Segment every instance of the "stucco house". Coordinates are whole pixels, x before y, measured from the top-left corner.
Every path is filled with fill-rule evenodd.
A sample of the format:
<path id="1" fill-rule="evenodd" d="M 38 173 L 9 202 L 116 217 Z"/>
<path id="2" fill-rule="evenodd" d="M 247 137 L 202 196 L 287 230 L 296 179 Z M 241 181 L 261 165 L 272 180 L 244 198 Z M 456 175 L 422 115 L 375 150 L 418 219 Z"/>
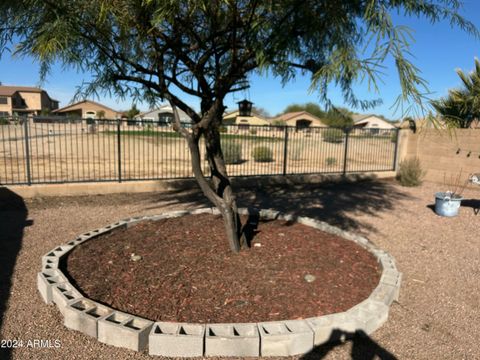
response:
<path id="1" fill-rule="evenodd" d="M 292 112 L 286 113 L 271 119 L 271 122 L 279 121 L 283 122 L 286 126 L 293 126 L 300 130 L 301 129 L 306 129 L 310 127 L 328 127 L 322 121 L 321 119 L 310 113 L 306 111 L 301 111 L 297 112 Z"/>
<path id="2" fill-rule="evenodd" d="M 369 115 L 355 114 L 351 116 L 354 122 L 354 127 L 366 129 L 370 129 L 387 130 L 395 129 L 395 126 L 391 123 L 375 115 L 367 114 Z"/>
<path id="3" fill-rule="evenodd" d="M 39 115 L 42 113 L 49 112 L 53 110 L 58 109 L 59 103 L 57 100 L 51 98 L 45 90 L 35 87 L 13 86 L 0 86 L 0 117 L 19 116 Z"/>
<path id="4" fill-rule="evenodd" d="M 247 128 L 252 125 L 266 126 L 270 125 L 269 121 L 266 118 L 252 110 L 251 112 L 251 116 L 239 116 L 239 110 L 227 113 L 223 117 L 223 123 L 228 125 L 229 124 L 234 124 L 239 126 L 239 128 Z"/>
<path id="5" fill-rule="evenodd" d="M 94 101 L 90 100 L 84 100 L 69 105 L 62 108 L 56 110 L 51 113 L 62 116 L 66 116 L 70 118 L 87 119 L 117 119 L 121 117 L 121 113 L 104 105 Z"/>
<path id="6" fill-rule="evenodd" d="M 154 109 L 138 114 L 139 115 L 135 116 L 135 120 L 138 120 L 140 124 L 144 125 L 149 124 L 153 124 L 159 126 L 166 126 L 170 125 L 173 121 L 173 110 L 171 106 L 166 104 Z M 182 110 L 177 108 L 178 113 L 180 118 L 180 121 L 185 124 L 191 124 L 191 120 L 189 116 Z"/>

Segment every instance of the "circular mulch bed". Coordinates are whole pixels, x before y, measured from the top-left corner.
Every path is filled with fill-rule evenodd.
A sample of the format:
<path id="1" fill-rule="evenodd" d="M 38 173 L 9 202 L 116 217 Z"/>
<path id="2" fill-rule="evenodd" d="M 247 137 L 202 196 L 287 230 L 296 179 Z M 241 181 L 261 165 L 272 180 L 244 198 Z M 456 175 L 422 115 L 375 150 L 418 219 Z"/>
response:
<path id="1" fill-rule="evenodd" d="M 380 277 L 380 267 L 375 257 L 355 243 L 301 224 L 278 220 L 260 222 L 250 249 L 235 254 L 231 252 L 225 239 L 224 225 L 219 215 L 199 214 L 155 221 L 143 221 L 132 227 L 118 229 L 77 246 L 67 257 L 66 272 L 85 296 L 119 310 L 156 321 L 167 321 L 209 323 L 251 322 L 270 321 L 314 317 L 346 310 L 366 299 L 377 285 Z M 315 279 L 312 283 L 305 280 L 305 275 L 313 275 Z"/>

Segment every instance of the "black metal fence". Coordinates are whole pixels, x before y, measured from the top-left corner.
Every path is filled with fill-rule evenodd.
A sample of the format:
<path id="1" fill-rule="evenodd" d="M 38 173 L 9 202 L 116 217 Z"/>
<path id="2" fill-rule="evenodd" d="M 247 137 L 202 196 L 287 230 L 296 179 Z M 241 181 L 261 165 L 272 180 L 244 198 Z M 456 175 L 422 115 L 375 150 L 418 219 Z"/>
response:
<path id="1" fill-rule="evenodd" d="M 89 182 L 176 179 L 192 177 L 190 155 L 185 140 L 170 127 L 124 120 L 62 120 L 45 118 L 27 119 L 0 119 L 0 185 Z M 222 146 L 227 163 L 227 169 L 230 176 L 246 176 L 391 171 L 395 168 L 398 138 L 398 130 L 368 129 L 354 128 L 347 130 L 332 128 L 312 127 L 305 129 L 298 129 L 294 127 L 226 125 L 221 128 Z M 201 141 L 203 170 L 208 176 L 208 167 L 204 158 L 205 150 Z"/>

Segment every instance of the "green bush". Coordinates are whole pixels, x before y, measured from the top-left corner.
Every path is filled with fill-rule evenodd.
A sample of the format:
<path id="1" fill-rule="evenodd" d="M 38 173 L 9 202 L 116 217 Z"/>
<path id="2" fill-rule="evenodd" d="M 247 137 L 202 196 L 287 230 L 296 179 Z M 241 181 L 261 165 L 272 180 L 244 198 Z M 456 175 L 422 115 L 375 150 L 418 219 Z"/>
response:
<path id="1" fill-rule="evenodd" d="M 241 143 L 234 141 L 228 140 L 224 140 L 221 144 L 225 163 L 228 164 L 237 164 L 241 162 L 242 160 L 242 147 Z"/>
<path id="2" fill-rule="evenodd" d="M 6 118 L 2 118 L 4 117 L 0 118 L 0 125 L 9 125 L 9 120 Z"/>
<path id="3" fill-rule="evenodd" d="M 228 131 L 227 127 L 223 125 L 219 126 L 219 132 L 222 133 L 227 133 Z"/>
<path id="4" fill-rule="evenodd" d="M 251 135 L 256 135 L 257 133 L 257 129 L 255 128 L 251 128 L 250 127 L 249 132 Z"/>
<path id="5" fill-rule="evenodd" d="M 327 142 L 339 143 L 343 141 L 344 137 L 344 133 L 341 129 L 335 128 L 328 128 L 323 134 L 323 140 Z"/>
<path id="6" fill-rule="evenodd" d="M 256 162 L 269 162 L 273 161 L 273 152 L 269 147 L 263 146 L 259 146 L 254 148 L 253 147 L 252 156 Z"/>
<path id="7" fill-rule="evenodd" d="M 392 131 L 391 135 L 390 136 L 391 142 L 396 143 L 397 139 L 397 137 L 398 131 Z"/>
<path id="8" fill-rule="evenodd" d="M 325 159 L 325 162 L 327 166 L 333 166 L 337 164 L 337 159 L 334 157 L 329 157 Z"/>
<path id="9" fill-rule="evenodd" d="M 425 174 L 425 171 L 422 169 L 421 164 L 419 159 L 415 157 L 415 158 L 408 159 L 401 162 L 397 173 L 396 178 L 402 186 L 406 186 L 411 187 L 420 185 Z"/>

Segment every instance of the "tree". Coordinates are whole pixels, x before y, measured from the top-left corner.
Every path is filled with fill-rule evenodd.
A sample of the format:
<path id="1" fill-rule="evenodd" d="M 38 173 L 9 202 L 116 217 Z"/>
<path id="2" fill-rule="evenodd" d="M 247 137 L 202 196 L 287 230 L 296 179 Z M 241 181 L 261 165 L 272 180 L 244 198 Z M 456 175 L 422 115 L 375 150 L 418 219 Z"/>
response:
<path id="1" fill-rule="evenodd" d="M 353 126 L 354 122 L 352 117 L 353 113 L 351 113 L 348 109 L 344 108 L 336 107 L 331 107 L 325 115 L 324 121 L 326 125 L 333 127 L 348 127 Z"/>
<path id="2" fill-rule="evenodd" d="M 462 88 L 449 90 L 448 96 L 431 102 L 434 108 L 449 127 L 458 128 L 469 128 L 474 120 L 480 119 L 480 61 L 475 57 L 475 68 L 470 74 L 466 74 L 458 68 L 457 73 L 462 82 Z"/>
<path id="3" fill-rule="evenodd" d="M 289 105 L 283 110 L 282 114 L 288 113 L 291 112 L 298 112 L 305 111 L 321 119 L 325 117 L 325 111 L 317 104 L 310 102 L 309 103 L 301 104 L 293 104 Z"/>
<path id="4" fill-rule="evenodd" d="M 333 82 L 342 92 L 346 104 L 365 107 L 374 103 L 358 99 L 353 92 L 353 84 L 365 79 L 375 88 L 381 76 L 381 65 L 387 57 L 392 57 L 397 67 L 404 101 L 419 102 L 423 99 L 421 88 L 425 83 L 407 57 L 409 49 L 409 30 L 393 23 L 390 12 L 398 12 L 428 20 L 433 23 L 443 20 L 477 35 L 476 27 L 458 14 L 461 2 L 448 0 L 363 0 L 348 0 L 336 2 L 328 0 L 103 0 L 18 0 L 0 2 L 0 53 L 4 53 L 12 40 L 19 39 L 15 52 L 21 55 L 31 55 L 41 62 L 41 76 L 45 77 L 55 61 L 92 73 L 93 79 L 80 90 L 84 96 L 106 91 L 122 97 L 128 96 L 154 103 L 164 99 L 171 103 L 175 115 L 174 127 L 186 140 L 191 153 L 193 173 L 206 197 L 218 208 L 224 218 L 227 237 L 233 251 L 239 251 L 242 244 L 241 229 L 234 193 L 230 184 L 222 154 L 219 129 L 224 111 L 224 99 L 226 94 L 247 89 L 251 74 L 269 72 L 285 83 L 294 79 L 298 73 L 311 74 L 311 89 L 319 92 L 321 100 L 328 104 L 327 87 Z M 199 143 L 201 136 L 205 139 L 207 158 L 212 179 L 207 180 L 201 169 Z M 198 97 L 200 101 L 199 114 L 183 100 L 179 92 Z M 193 120 L 192 128 L 182 128 L 176 108 L 183 110 Z"/>
<path id="5" fill-rule="evenodd" d="M 128 120 L 129 119 L 134 119 L 136 115 L 138 115 L 140 112 L 136 106 L 135 102 L 131 107 L 125 114 Z"/>

